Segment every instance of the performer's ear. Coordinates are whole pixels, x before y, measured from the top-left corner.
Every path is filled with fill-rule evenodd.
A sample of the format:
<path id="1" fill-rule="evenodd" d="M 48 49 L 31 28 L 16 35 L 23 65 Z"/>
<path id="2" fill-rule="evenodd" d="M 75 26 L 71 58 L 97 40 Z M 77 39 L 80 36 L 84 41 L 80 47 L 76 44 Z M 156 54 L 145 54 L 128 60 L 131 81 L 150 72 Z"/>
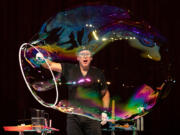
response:
<path id="1" fill-rule="evenodd" d="M 90 59 L 92 62 L 93 58 L 93 57 L 91 57 Z"/>
<path id="2" fill-rule="evenodd" d="M 77 61 L 79 61 L 79 57 L 77 55 Z"/>

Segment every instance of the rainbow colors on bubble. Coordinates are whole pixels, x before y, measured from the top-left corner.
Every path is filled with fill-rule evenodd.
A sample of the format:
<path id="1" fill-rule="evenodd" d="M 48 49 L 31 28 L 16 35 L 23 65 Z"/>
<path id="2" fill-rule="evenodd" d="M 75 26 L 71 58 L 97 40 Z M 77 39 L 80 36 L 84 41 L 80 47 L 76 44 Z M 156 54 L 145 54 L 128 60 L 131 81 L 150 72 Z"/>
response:
<path id="1" fill-rule="evenodd" d="M 131 14 L 130 16 L 130 11 L 125 10 L 114 6 L 102 5 L 95 6 L 85 6 L 76 8 L 62 12 L 57 13 L 54 17 L 52 17 L 43 24 L 40 31 L 36 37 L 35 37 L 31 43 L 36 45 L 40 47 L 51 53 L 51 57 L 55 59 L 60 59 L 65 60 L 63 59 L 71 60 L 69 59 L 75 60 L 75 53 L 78 47 L 83 46 L 88 46 L 92 51 L 95 54 L 111 42 L 118 40 L 128 40 L 131 46 L 136 48 L 143 52 L 140 54 L 144 57 L 159 61 L 161 58 L 159 51 L 159 45 L 166 41 L 164 37 L 159 34 L 151 25 L 142 20 L 135 20 Z"/>
<path id="2" fill-rule="evenodd" d="M 159 93 L 160 92 L 155 92 L 151 87 L 145 84 L 143 84 L 143 85 L 139 87 L 136 93 L 131 97 L 129 99 L 127 103 L 122 103 L 117 100 L 115 100 L 115 120 L 131 120 L 136 119 L 142 116 L 143 116 L 156 104 Z M 86 89 L 79 87 L 78 89 L 78 93 L 76 98 L 76 102 L 72 101 L 73 104 L 69 103 L 69 106 L 71 106 L 75 105 L 81 108 L 82 109 L 84 114 L 90 113 L 88 114 L 94 114 L 99 115 L 99 119 L 100 117 L 100 112 L 103 112 L 103 109 L 101 101 L 99 98 L 99 94 L 96 92 L 92 90 L 90 91 L 87 89 Z M 108 113 L 111 114 L 112 114 L 112 107 L 111 107 L 108 109 Z M 112 119 L 112 117 L 110 114 L 109 119 Z M 95 109 L 90 109 L 92 108 L 97 108 Z M 112 99 L 114 98 L 112 97 L 111 97 Z M 80 99 L 79 101 L 77 100 Z"/>

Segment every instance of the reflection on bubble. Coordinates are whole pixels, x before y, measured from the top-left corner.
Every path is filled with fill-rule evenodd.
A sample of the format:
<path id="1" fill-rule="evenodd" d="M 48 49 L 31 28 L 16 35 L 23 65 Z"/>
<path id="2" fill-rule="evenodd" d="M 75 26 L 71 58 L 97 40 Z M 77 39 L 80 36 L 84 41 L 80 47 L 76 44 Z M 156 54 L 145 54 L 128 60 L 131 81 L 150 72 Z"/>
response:
<path id="1" fill-rule="evenodd" d="M 169 67 L 170 60 L 169 62 L 168 50 L 165 38 L 158 33 L 151 25 L 142 20 L 139 20 L 132 16 L 130 12 L 126 10 L 113 6 L 102 5 L 88 6 L 80 7 L 58 13 L 43 24 L 39 33 L 34 37 L 30 43 L 37 48 L 41 52 L 45 59 L 49 59 L 53 61 L 62 63 L 67 62 L 72 63 L 76 63 L 76 52 L 81 46 L 85 46 L 91 50 L 94 57 L 95 65 L 103 69 L 106 76 L 111 94 L 111 99 L 115 101 L 115 110 L 113 110 L 110 106 L 109 113 L 114 111 L 116 120 L 124 120 L 128 119 L 133 120 L 146 114 L 152 110 L 157 103 L 164 92 L 171 87 L 171 73 Z M 85 89 L 79 88 L 77 96 L 79 100 L 76 106 L 65 103 L 64 110 L 70 107 L 71 113 L 87 116 L 99 120 L 100 116 L 99 113 L 103 110 L 101 101 L 99 99 L 99 94 L 93 91 L 89 92 Z M 34 82 L 30 84 L 38 89 L 44 91 L 48 89 L 48 85 L 42 70 L 38 60 L 40 56 L 35 57 L 37 50 L 31 47 L 26 49 L 26 55 L 25 59 L 26 63 L 23 68 L 27 73 L 26 78 L 33 78 Z M 63 91 L 63 87 L 70 85 L 87 85 L 87 83 L 92 81 L 88 78 L 84 78 L 70 82 L 63 82 L 61 76 L 55 75 L 56 80 L 61 86 L 58 91 Z M 34 75 L 29 66 L 33 67 L 34 72 L 38 71 L 42 74 L 41 81 L 38 81 L 38 77 Z M 53 84 L 54 82 L 51 76 L 47 82 Z M 62 112 L 63 102 L 59 108 Z M 59 100 L 63 100 L 63 96 Z M 95 108 L 94 110 L 89 108 Z"/>

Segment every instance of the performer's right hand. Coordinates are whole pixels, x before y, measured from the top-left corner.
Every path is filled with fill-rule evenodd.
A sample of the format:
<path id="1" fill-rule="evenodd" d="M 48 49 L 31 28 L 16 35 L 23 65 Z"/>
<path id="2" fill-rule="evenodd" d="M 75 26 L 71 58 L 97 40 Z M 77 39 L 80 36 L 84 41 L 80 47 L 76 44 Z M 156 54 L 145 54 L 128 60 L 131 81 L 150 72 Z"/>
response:
<path id="1" fill-rule="evenodd" d="M 36 59 L 39 63 L 40 64 L 46 63 L 45 62 L 45 58 L 44 58 L 42 53 L 38 52 L 36 55 Z"/>

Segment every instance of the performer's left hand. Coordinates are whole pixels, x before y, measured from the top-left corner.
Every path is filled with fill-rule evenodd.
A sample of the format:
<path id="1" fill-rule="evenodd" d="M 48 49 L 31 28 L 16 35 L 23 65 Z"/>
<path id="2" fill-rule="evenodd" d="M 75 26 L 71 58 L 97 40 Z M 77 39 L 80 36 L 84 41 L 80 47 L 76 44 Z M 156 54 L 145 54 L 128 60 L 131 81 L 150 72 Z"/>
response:
<path id="1" fill-rule="evenodd" d="M 108 120 L 108 116 L 106 112 L 102 112 L 101 114 L 101 118 L 102 122 L 101 120 L 101 125 L 105 125 L 106 124 Z"/>

